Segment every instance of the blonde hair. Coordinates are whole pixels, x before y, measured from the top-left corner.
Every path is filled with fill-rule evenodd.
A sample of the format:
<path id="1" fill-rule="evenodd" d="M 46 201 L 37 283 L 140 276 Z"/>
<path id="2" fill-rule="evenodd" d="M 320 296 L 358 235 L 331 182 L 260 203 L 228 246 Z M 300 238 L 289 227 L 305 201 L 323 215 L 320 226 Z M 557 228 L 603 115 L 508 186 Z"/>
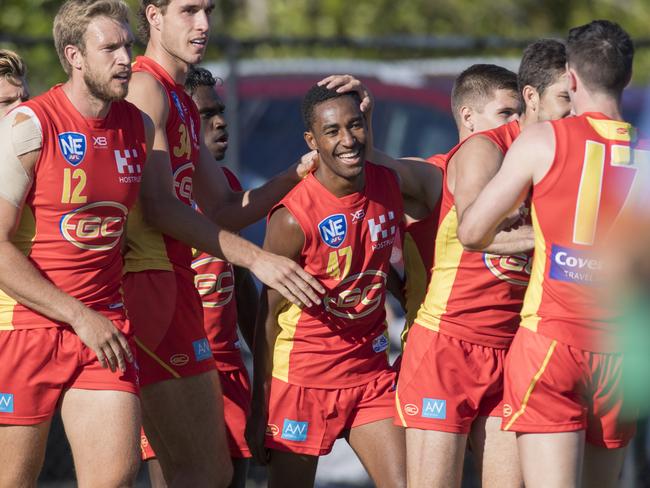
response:
<path id="1" fill-rule="evenodd" d="M 69 76 L 72 68 L 65 56 L 65 46 L 72 45 L 77 47 L 85 53 L 85 41 L 84 37 L 89 23 L 96 17 L 106 17 L 121 23 L 128 23 L 129 9 L 123 0 L 67 0 L 59 10 L 54 19 L 53 34 L 56 50 L 62 66 Z"/>
<path id="2" fill-rule="evenodd" d="M 0 79 L 4 78 L 5 79 L 12 84 L 16 85 L 20 85 L 26 74 L 26 65 L 20 56 L 16 53 L 10 50 L 0 49 Z"/>

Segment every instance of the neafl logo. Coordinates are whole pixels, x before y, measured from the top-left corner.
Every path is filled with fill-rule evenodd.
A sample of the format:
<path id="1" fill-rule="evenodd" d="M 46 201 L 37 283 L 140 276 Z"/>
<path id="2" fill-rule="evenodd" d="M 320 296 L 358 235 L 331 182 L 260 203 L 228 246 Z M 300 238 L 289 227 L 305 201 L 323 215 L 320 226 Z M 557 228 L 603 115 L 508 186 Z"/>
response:
<path id="1" fill-rule="evenodd" d="M 100 201 L 81 207 L 63 216 L 60 222 L 60 232 L 66 240 L 80 249 L 96 251 L 106 251 L 116 247 L 119 243 L 124 231 L 124 226 L 128 209 L 118 202 Z"/>
<path id="2" fill-rule="evenodd" d="M 418 414 L 419 412 L 419 407 L 413 404 L 406 404 L 404 408 L 404 412 L 408 415 L 410 416 L 414 416 Z"/>
<path id="3" fill-rule="evenodd" d="M 178 198 L 185 203 L 192 204 L 192 193 L 193 183 L 194 163 L 189 162 L 176 169 L 173 175 L 175 192 Z"/>

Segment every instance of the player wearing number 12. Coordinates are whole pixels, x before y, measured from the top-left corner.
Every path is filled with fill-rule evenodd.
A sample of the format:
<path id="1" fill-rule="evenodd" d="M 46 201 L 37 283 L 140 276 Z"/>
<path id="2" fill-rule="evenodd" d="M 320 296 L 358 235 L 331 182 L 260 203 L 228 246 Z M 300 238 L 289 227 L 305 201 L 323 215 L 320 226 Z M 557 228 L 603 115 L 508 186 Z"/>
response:
<path id="1" fill-rule="evenodd" d="M 569 31 L 567 50 L 567 67 L 570 97 L 577 116 L 532 126 L 521 134 L 507 153 L 501 169 L 463 215 L 458 233 L 460 241 L 471 246 L 489 245 L 499 223 L 517 206 L 532 187 L 532 215 L 535 238 L 535 252 L 530 284 L 525 297 L 521 321 L 506 362 L 503 429 L 516 432 L 526 487 L 581 486 L 588 486 L 615 487 L 622 464 L 624 447 L 634 432 L 633 426 L 622 419 L 622 355 L 616 341 L 616 309 L 603 298 L 595 285 L 602 283 L 610 263 L 598 253 L 598 246 L 605 243 L 634 188 L 638 166 L 648 161 L 643 153 L 631 147 L 635 130 L 621 119 L 620 101 L 623 89 L 631 77 L 633 46 L 628 34 L 617 25 L 607 21 L 595 21 Z"/>

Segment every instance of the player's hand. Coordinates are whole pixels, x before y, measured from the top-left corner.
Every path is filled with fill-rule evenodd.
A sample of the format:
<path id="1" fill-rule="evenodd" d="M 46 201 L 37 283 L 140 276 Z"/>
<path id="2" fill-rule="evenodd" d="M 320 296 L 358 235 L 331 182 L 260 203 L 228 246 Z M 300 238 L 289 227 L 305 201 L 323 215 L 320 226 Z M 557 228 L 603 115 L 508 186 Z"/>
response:
<path id="1" fill-rule="evenodd" d="M 122 372 L 126 372 L 127 362 L 132 363 L 134 358 L 128 343 L 125 337 L 114 325 L 111 321 L 102 315 L 88 308 L 84 307 L 76 317 L 70 324 L 83 343 L 95 352 L 100 363 L 103 368 L 110 368 L 114 373 L 118 367 Z"/>
<path id="2" fill-rule="evenodd" d="M 255 262 L 250 269 L 264 284 L 276 290 L 292 303 L 300 307 L 304 306 L 309 307 L 320 304 L 321 300 L 318 294 L 324 294 L 325 290 L 319 282 L 305 271 L 294 261 L 285 257 L 262 251 L 262 255 Z"/>
<path id="3" fill-rule="evenodd" d="M 300 160 L 296 165 L 296 171 L 298 178 L 302 180 L 310 173 L 316 170 L 318 166 L 319 162 L 318 155 L 317 151 L 313 150 L 303 155 Z"/>
<path id="4" fill-rule="evenodd" d="M 324 86 L 329 89 L 342 93 L 353 91 L 357 93 L 361 99 L 360 110 L 368 115 L 372 110 L 374 103 L 372 95 L 365 85 L 359 80 L 350 75 L 331 75 L 318 82 L 318 86 Z"/>
<path id="5" fill-rule="evenodd" d="M 245 431 L 245 438 L 251 453 L 256 462 L 262 465 L 267 465 L 270 455 L 269 451 L 265 446 L 265 440 L 267 421 L 267 416 L 265 408 L 261 407 L 254 398 L 251 404 L 251 412 L 247 420 Z"/>
<path id="6" fill-rule="evenodd" d="M 526 215 L 525 213 L 527 209 L 522 205 L 508 215 L 499 225 L 496 230 L 496 234 L 503 231 L 506 232 L 516 229 L 525 224 Z"/>

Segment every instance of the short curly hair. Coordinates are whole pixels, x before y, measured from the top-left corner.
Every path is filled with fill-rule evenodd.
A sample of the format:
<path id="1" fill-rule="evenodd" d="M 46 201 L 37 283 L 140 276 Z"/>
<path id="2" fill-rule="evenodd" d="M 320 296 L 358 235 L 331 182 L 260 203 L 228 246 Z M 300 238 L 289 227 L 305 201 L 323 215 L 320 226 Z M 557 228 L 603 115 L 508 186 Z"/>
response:
<path id="1" fill-rule="evenodd" d="M 314 85 L 308 91 L 304 97 L 302 103 L 302 114 L 304 125 L 307 130 L 311 130 L 313 128 L 314 116 L 314 108 L 318 105 L 328 100 L 334 99 L 346 96 L 351 96 L 359 105 L 361 102 L 361 98 L 357 92 L 348 92 L 340 93 L 335 90 L 328 89 L 324 86 Z"/>
<path id="2" fill-rule="evenodd" d="M 202 86 L 213 87 L 224 84 L 221 78 L 213 76 L 211 72 L 204 68 L 196 66 L 191 66 L 187 74 L 184 86 L 186 92 L 193 96 L 197 89 Z"/>

